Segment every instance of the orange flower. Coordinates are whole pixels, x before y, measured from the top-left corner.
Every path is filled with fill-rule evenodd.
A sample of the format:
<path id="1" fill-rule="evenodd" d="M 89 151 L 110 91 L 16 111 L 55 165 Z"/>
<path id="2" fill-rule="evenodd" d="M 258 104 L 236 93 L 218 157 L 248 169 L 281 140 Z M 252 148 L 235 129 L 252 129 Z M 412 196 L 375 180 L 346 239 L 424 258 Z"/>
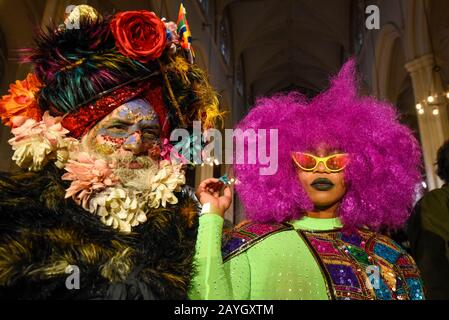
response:
<path id="1" fill-rule="evenodd" d="M 35 96 L 42 86 L 42 85 L 34 74 L 30 73 L 25 80 L 21 81 L 18 80 L 14 83 L 10 85 L 9 94 L 4 96 L 0 99 L 0 115 L 3 125 L 12 126 L 12 118 L 19 116 L 24 116 L 39 121 L 41 120 L 42 116 L 41 110 L 40 110 Z"/>

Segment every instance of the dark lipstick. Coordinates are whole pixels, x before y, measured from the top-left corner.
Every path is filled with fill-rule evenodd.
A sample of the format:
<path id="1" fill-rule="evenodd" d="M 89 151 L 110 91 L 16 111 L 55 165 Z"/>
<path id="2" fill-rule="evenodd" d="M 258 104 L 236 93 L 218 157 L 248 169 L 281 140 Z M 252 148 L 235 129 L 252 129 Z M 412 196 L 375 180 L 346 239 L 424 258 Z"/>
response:
<path id="1" fill-rule="evenodd" d="M 316 178 L 311 184 L 311 186 L 315 189 L 319 191 L 327 191 L 333 188 L 334 186 L 334 185 L 329 179 L 325 178 Z"/>

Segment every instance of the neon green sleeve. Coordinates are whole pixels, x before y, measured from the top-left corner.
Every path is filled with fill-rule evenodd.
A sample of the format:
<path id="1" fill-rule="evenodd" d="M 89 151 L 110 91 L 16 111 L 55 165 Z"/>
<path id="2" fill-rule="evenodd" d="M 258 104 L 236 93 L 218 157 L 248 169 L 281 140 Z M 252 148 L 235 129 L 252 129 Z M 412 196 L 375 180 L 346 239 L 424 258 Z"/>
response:
<path id="1" fill-rule="evenodd" d="M 224 219 L 215 214 L 205 214 L 199 218 L 199 224 L 197 240 L 194 259 L 194 277 L 192 278 L 189 290 L 189 298 L 195 300 L 217 300 L 250 299 L 250 268 L 248 258 L 245 252 L 236 256 L 223 264 L 221 249 L 221 240 L 223 223 Z"/>

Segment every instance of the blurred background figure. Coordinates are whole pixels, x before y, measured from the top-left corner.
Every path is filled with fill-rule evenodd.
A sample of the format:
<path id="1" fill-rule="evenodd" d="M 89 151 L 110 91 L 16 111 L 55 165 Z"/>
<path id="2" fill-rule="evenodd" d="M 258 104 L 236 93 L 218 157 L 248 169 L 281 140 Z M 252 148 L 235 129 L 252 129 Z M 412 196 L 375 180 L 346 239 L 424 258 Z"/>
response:
<path id="1" fill-rule="evenodd" d="M 449 139 L 439 149 L 437 155 L 437 174 L 444 182 L 443 186 L 425 194 L 420 201 L 416 204 L 413 215 L 409 222 L 408 233 L 412 252 L 420 269 L 427 290 L 428 298 L 433 299 L 449 299 L 449 183 Z"/>

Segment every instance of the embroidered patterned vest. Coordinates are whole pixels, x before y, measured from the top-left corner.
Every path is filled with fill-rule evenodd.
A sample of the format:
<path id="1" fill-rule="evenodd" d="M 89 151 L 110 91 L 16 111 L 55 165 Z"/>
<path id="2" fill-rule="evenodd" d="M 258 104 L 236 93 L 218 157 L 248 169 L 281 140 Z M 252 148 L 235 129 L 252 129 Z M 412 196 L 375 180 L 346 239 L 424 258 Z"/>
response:
<path id="1" fill-rule="evenodd" d="M 380 300 L 419 300 L 424 299 L 423 285 L 416 265 L 412 258 L 402 248 L 389 238 L 367 230 L 358 230 L 352 234 L 343 233 L 340 229 L 329 231 L 313 231 L 297 230 L 299 236 L 306 243 L 320 268 L 326 283 L 329 297 L 333 299 Z M 294 229 L 290 224 L 262 224 L 250 222 L 230 232 L 224 233 L 223 238 L 222 254 L 224 262 L 247 250 L 267 237 L 276 233 Z"/>

